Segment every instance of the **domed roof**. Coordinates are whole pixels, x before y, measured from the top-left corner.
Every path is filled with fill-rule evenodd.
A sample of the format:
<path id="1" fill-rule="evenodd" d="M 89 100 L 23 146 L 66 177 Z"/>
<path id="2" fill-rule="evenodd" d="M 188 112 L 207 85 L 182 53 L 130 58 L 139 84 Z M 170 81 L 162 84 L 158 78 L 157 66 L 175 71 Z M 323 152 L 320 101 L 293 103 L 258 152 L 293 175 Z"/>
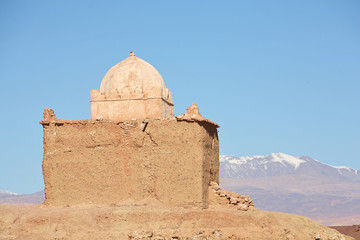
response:
<path id="1" fill-rule="evenodd" d="M 158 95 L 162 96 L 166 90 L 165 84 L 160 74 L 152 65 L 141 59 L 135 56 L 131 51 L 129 57 L 114 66 L 107 72 L 102 81 L 100 88 L 100 92 L 103 94 L 120 94 L 121 97 L 145 97 L 154 95 Z"/>

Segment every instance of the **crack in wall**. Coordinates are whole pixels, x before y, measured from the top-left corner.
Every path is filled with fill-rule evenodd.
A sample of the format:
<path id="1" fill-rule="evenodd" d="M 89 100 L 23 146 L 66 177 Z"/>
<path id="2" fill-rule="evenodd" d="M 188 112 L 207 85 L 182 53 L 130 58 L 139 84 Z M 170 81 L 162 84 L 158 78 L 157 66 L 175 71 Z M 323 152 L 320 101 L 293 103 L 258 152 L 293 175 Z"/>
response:
<path id="1" fill-rule="evenodd" d="M 158 145 L 154 139 L 153 138 L 150 132 L 146 132 L 146 133 L 149 137 L 152 143 L 156 145 L 157 147 Z"/>

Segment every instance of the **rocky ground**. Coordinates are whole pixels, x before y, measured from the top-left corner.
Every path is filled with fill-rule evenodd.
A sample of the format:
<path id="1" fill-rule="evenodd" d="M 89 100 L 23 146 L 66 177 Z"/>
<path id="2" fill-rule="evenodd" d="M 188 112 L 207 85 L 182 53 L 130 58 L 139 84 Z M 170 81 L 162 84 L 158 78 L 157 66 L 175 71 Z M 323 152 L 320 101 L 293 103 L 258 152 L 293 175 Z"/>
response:
<path id="1" fill-rule="evenodd" d="M 333 240 L 348 239 L 354 239 L 343 235 L 333 229 L 328 228 L 305 217 L 290 214 L 262 211 L 258 210 L 240 211 L 233 208 L 225 208 L 220 205 L 212 205 L 206 210 L 171 208 L 165 207 L 154 200 L 145 200 L 141 202 L 131 202 L 113 206 L 92 206 L 86 205 L 62 207 L 51 207 L 43 205 L 21 206 L 0 205 L 0 239 L 125 239 L 277 239 L 314 239 L 329 239 Z"/>

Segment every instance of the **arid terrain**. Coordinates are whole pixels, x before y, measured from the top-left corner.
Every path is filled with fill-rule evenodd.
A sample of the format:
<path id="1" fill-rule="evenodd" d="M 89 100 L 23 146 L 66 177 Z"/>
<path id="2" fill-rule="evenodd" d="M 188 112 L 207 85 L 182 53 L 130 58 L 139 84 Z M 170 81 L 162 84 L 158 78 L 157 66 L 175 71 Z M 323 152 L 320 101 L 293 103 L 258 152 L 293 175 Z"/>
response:
<path id="1" fill-rule="evenodd" d="M 330 227 L 333 228 L 346 235 L 354 237 L 357 240 L 359 240 L 360 238 L 360 225 L 354 225 L 350 226 L 334 226 Z"/>
<path id="2" fill-rule="evenodd" d="M 42 205 L 20 206 L 0 205 L 0 239 L 125 239 L 277 239 L 297 239 L 301 240 L 308 239 L 334 240 L 353 239 L 344 235 L 333 229 L 328 228 L 305 217 L 290 214 L 262 211 L 238 211 L 217 206 L 213 206 L 206 210 L 201 210 L 165 207 L 154 200 L 145 200 L 140 202 L 130 202 L 115 206 L 104 206 L 84 205 L 64 207 L 50 207 Z"/>
<path id="3" fill-rule="evenodd" d="M 323 182 L 330 182 L 321 188 L 315 177 L 311 177 L 307 174 L 293 175 L 287 174 L 244 179 L 236 178 L 238 171 L 233 171 L 234 178 L 222 178 L 221 181 L 227 189 L 244 194 L 250 194 L 259 210 L 255 211 L 238 211 L 225 205 L 211 205 L 208 210 L 174 208 L 166 207 L 156 200 L 150 199 L 136 202 L 128 201 L 118 205 L 74 205 L 53 207 L 41 204 L 44 200 L 44 191 L 32 194 L 22 195 L 14 194 L 4 191 L 0 198 L 0 206 L 0 239 L 170 239 L 317 239 L 360 239 L 360 225 L 343 226 L 347 223 L 358 222 L 360 215 L 355 210 L 358 205 L 357 197 L 358 192 L 354 192 L 350 195 L 352 189 L 356 189 L 356 182 L 352 183 L 341 181 L 335 174 L 333 183 L 324 178 Z M 327 225 L 332 224 L 339 233 L 316 222 Z M 338 189 L 347 194 L 343 196 L 339 192 L 335 193 L 330 189 Z M 315 222 L 306 217 L 298 216 L 308 214 Z M 297 215 L 282 213 L 278 212 L 292 212 Z M 222 175 L 231 173 L 223 171 Z M 265 209 L 273 211 L 260 211 Z M 341 235 L 340 232 L 348 236 Z"/>

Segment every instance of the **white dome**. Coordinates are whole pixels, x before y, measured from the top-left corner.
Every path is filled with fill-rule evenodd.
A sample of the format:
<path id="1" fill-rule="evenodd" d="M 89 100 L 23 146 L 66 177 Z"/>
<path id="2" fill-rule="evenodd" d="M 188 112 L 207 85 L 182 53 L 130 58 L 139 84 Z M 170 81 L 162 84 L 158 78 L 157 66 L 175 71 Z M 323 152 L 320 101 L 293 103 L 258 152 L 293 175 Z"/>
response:
<path id="1" fill-rule="evenodd" d="M 152 65 L 141 59 L 136 57 L 131 51 L 129 57 L 112 67 L 106 74 L 103 79 L 101 84 L 100 89 L 101 94 L 112 94 L 120 94 L 120 97 L 146 97 L 156 95 L 163 96 L 167 93 L 164 81 L 160 74 Z"/>

